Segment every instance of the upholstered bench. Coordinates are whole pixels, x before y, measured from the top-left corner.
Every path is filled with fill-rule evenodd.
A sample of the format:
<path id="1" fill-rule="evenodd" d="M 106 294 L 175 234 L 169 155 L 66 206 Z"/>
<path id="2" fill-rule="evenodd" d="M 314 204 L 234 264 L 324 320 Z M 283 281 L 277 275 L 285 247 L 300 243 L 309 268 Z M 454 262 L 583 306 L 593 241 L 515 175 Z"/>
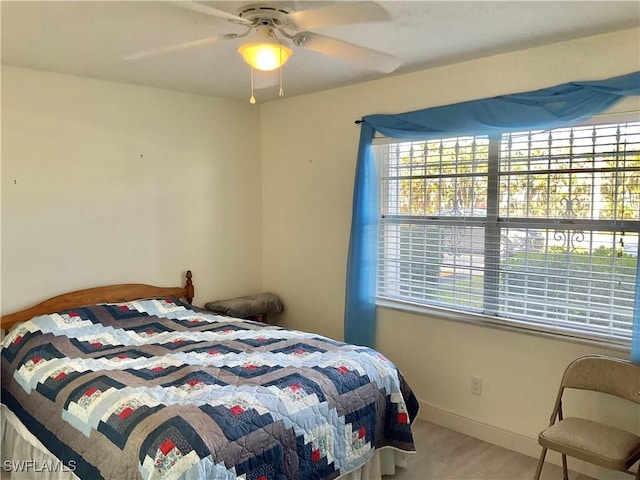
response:
<path id="1" fill-rule="evenodd" d="M 275 294 L 267 292 L 255 295 L 246 296 L 208 302 L 204 305 L 206 309 L 216 313 L 234 317 L 259 321 L 267 323 L 267 315 L 271 313 L 278 313 L 283 311 L 284 307 L 280 298 Z"/>

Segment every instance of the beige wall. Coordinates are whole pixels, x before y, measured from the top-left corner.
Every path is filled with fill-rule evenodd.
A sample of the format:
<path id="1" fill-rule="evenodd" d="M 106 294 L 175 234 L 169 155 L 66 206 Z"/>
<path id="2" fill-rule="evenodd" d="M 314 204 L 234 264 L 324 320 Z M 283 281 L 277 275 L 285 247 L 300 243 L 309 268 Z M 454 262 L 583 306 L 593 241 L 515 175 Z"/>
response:
<path id="1" fill-rule="evenodd" d="M 262 105 L 259 111 L 248 104 L 141 87 L 4 67 L 2 78 L 2 312 L 9 312 L 45 297 L 73 289 L 125 281 L 175 285 L 186 267 L 194 271 L 198 301 L 262 290 L 280 292 L 287 306 L 282 324 L 342 339 L 345 268 L 350 228 L 353 181 L 359 128 L 352 122 L 366 114 L 399 112 L 549 86 L 576 79 L 604 78 L 640 69 L 640 30 L 636 29 L 482 59 Z M 422 416 L 535 456 L 537 432 L 547 423 L 561 371 L 571 358 L 593 351 L 625 356 L 625 352 L 609 352 L 588 346 L 380 308 L 377 345 L 406 375 L 423 405 Z M 580 409 L 594 411 L 620 425 L 640 430 L 640 413 L 603 398 L 591 403 L 576 397 Z M 483 377 L 483 396 L 469 394 L 470 375 Z"/>
<path id="2" fill-rule="evenodd" d="M 352 193 L 359 128 L 352 122 L 366 114 L 399 112 L 551 86 L 573 80 L 607 78 L 640 69 L 640 29 L 631 30 L 476 60 L 266 104 L 261 109 L 263 200 L 263 235 L 264 287 L 281 293 L 287 306 L 282 325 L 342 338 L 343 327 L 345 269 L 349 238 Z M 610 352 L 578 344 L 379 308 L 377 348 L 394 361 L 406 375 L 423 405 L 422 416 L 537 456 L 536 434 L 547 424 L 562 370 L 571 359 L 589 352 L 609 353 L 624 357 L 629 354 L 619 351 Z M 581 410 L 590 410 L 623 426 L 640 431 L 640 411 L 600 398 L 592 403 L 578 397 Z M 470 377 L 476 374 L 484 379 L 482 397 L 470 395 Z"/>
<path id="3" fill-rule="evenodd" d="M 197 302 L 261 290 L 261 191 L 258 111 L 245 103 L 8 67 L 2 67 L 2 312 L 8 313 L 58 293 L 102 284 L 136 282 L 171 286 L 181 284 L 184 270 L 193 270 Z"/>

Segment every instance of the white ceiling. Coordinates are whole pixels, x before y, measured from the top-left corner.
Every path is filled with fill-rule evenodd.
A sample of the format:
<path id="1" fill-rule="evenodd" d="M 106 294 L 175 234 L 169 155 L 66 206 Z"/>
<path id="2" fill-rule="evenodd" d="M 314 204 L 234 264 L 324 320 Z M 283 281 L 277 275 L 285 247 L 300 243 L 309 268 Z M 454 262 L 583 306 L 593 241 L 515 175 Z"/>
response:
<path id="1" fill-rule="evenodd" d="M 250 71 L 237 52 L 239 40 L 222 40 L 216 43 L 137 60 L 123 60 L 123 56 L 156 47 L 185 42 L 225 33 L 241 33 L 243 27 L 200 13 L 176 7 L 169 2 L 147 1 L 1 1 L 2 64 L 237 99 L 249 99 Z M 386 22 L 333 26 L 315 32 L 396 55 L 402 59 L 402 66 L 391 75 L 474 58 L 586 36 L 640 26 L 640 1 L 599 1 L 378 1 L 391 14 L 391 20 Z M 365 69 L 294 46 L 294 54 L 283 70 L 285 95 L 292 96 L 380 78 L 386 75 Z M 255 91 L 259 102 L 277 98 L 276 74 L 258 73 L 256 77 L 257 86 L 272 85 Z M 292 8 L 296 11 L 320 7 L 333 2 L 319 1 L 269 2 Z M 234 13 L 242 6 L 256 1 L 201 2 L 212 7 Z"/>

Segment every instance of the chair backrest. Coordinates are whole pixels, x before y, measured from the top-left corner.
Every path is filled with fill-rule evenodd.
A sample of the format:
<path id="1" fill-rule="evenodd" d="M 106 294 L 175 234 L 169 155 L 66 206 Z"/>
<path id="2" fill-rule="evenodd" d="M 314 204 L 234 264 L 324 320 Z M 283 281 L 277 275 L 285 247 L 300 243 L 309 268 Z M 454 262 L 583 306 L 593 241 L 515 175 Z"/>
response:
<path id="1" fill-rule="evenodd" d="M 596 391 L 617 396 L 631 401 L 640 404 L 640 365 L 628 361 L 610 357 L 597 355 L 588 355 L 576 358 L 566 369 L 562 381 L 561 387 Z"/>

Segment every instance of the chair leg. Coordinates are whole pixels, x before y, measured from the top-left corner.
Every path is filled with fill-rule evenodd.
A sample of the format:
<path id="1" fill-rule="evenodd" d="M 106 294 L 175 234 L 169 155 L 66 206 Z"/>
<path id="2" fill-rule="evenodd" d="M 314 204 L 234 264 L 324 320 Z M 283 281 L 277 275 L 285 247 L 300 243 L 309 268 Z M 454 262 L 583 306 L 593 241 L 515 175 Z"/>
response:
<path id="1" fill-rule="evenodd" d="M 544 463 L 544 460 L 548 449 L 543 447 L 541 453 L 538 464 L 536 472 L 534 478 L 534 480 L 539 480 Z"/>
<path id="2" fill-rule="evenodd" d="M 569 480 L 568 474 L 567 461 L 566 455 L 562 454 L 562 460 L 563 476 L 563 480 Z"/>

